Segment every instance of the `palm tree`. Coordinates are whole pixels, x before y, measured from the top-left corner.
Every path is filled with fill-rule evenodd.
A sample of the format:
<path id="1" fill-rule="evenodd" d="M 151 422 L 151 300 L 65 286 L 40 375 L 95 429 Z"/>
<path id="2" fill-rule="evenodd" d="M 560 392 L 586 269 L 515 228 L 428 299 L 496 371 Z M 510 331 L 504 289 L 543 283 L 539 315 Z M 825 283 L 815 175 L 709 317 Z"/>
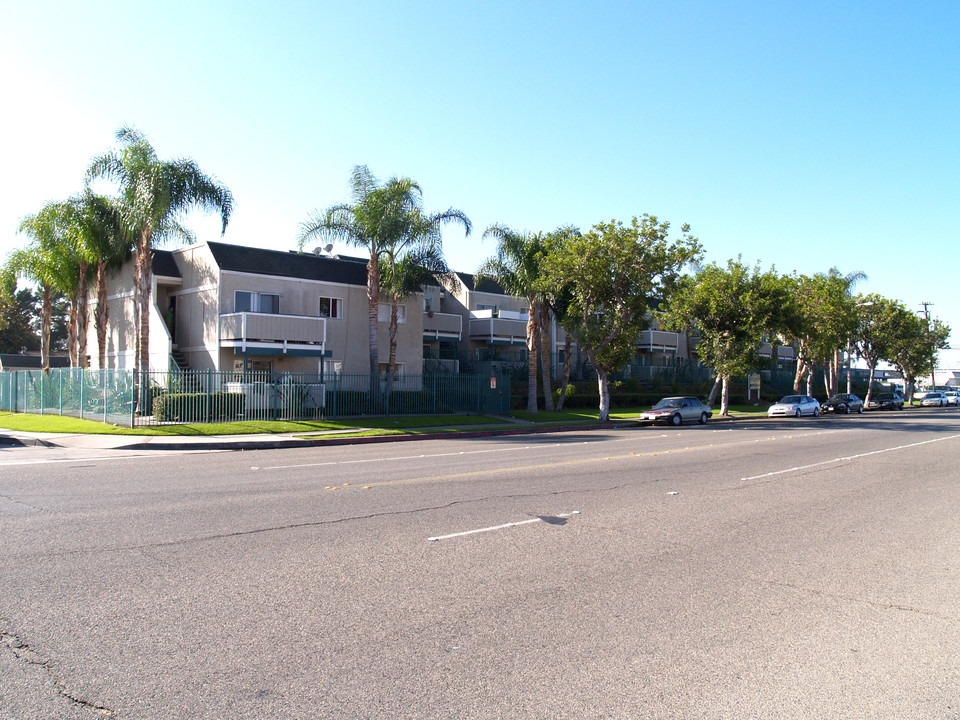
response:
<path id="1" fill-rule="evenodd" d="M 39 285 L 42 299 L 41 314 L 41 366 L 45 373 L 49 370 L 50 336 L 52 303 L 53 295 L 58 292 L 70 293 L 75 280 L 75 263 L 67 239 L 66 212 L 64 203 L 48 203 L 36 214 L 25 217 L 20 223 L 19 231 L 30 237 L 31 241 L 26 248 L 17 249 L 8 258 L 5 274 L 23 277 Z"/>
<path id="2" fill-rule="evenodd" d="M 497 254 L 485 261 L 476 272 L 477 280 L 489 278 L 501 285 L 507 294 L 526 298 L 528 305 L 528 316 L 526 330 L 526 341 L 528 352 L 528 394 L 527 411 L 531 414 L 537 414 L 537 353 L 539 342 L 538 302 L 537 283 L 540 275 L 540 261 L 544 248 L 544 236 L 519 232 L 500 224 L 491 224 L 484 233 L 484 239 L 491 237 L 498 241 Z M 548 401 L 552 402 L 552 398 L 548 396 Z"/>
<path id="3" fill-rule="evenodd" d="M 115 134 L 122 147 L 119 152 L 112 150 L 93 159 L 87 171 L 87 182 L 102 178 L 118 183 L 125 227 L 133 234 L 136 259 L 136 297 L 138 334 L 135 365 L 143 372 L 149 371 L 149 324 L 152 278 L 152 250 L 155 245 L 170 239 L 193 240 L 193 234 L 179 223 L 185 213 L 193 209 L 220 212 L 224 234 L 235 202 L 229 189 L 211 177 L 204 174 L 192 159 L 160 160 L 152 146 L 143 134 L 131 127 L 123 127 Z"/>
<path id="4" fill-rule="evenodd" d="M 81 195 L 72 199 L 75 209 L 76 244 L 79 251 L 90 266 L 95 277 L 96 293 L 95 325 L 97 333 L 99 368 L 106 368 L 106 338 L 109 316 L 107 297 L 107 272 L 119 269 L 131 255 L 133 242 L 130 235 L 124 230 L 121 206 L 117 201 L 94 193 L 88 188 Z M 78 351 L 85 367 L 87 314 L 86 305 L 87 292 L 85 288 L 82 294 L 83 306 L 79 317 L 78 334 L 79 338 Z"/>
<path id="5" fill-rule="evenodd" d="M 344 203 L 332 206 L 323 211 L 315 211 L 301 226 L 298 241 L 301 251 L 310 240 L 323 239 L 347 243 L 366 250 L 370 255 L 367 267 L 367 286 L 369 333 L 369 370 L 371 378 L 371 392 L 375 392 L 379 363 L 378 320 L 381 284 L 381 259 L 391 246 L 395 246 L 409 231 L 411 214 L 419 208 L 421 189 L 413 179 L 393 177 L 381 185 L 365 165 L 354 166 L 351 181 L 352 203 Z"/>
<path id="6" fill-rule="evenodd" d="M 460 287 L 456 274 L 450 270 L 443 256 L 441 226 L 449 222 L 459 222 L 468 236 L 473 226 L 463 212 L 452 208 L 440 213 L 426 214 L 418 207 L 409 215 L 405 233 L 385 249 L 382 260 L 381 288 L 386 292 L 391 302 L 390 331 L 390 349 L 388 363 L 388 372 L 394 374 L 396 367 L 396 355 L 398 320 L 398 309 L 400 301 L 421 289 L 423 285 L 437 278 L 442 278 L 454 291 Z"/>

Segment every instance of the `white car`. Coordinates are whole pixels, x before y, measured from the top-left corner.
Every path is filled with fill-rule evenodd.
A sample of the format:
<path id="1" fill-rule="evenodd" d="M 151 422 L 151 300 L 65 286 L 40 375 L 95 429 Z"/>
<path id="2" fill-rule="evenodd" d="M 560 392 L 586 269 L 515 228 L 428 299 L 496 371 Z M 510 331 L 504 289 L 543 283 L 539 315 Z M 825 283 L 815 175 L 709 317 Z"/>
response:
<path id="1" fill-rule="evenodd" d="M 927 392 L 921 399 L 920 402 L 921 406 L 936 406 L 941 407 L 947 405 L 948 401 L 944 392 L 938 391 Z"/>
<path id="2" fill-rule="evenodd" d="M 815 398 L 804 395 L 791 395 L 784 397 L 778 402 L 770 406 L 767 412 L 768 417 L 789 416 L 800 417 L 803 415 L 819 416 L 820 412 L 820 403 Z"/>
<path id="3" fill-rule="evenodd" d="M 949 390 L 942 392 L 946 397 L 948 405 L 960 405 L 960 392 L 953 390 Z"/>

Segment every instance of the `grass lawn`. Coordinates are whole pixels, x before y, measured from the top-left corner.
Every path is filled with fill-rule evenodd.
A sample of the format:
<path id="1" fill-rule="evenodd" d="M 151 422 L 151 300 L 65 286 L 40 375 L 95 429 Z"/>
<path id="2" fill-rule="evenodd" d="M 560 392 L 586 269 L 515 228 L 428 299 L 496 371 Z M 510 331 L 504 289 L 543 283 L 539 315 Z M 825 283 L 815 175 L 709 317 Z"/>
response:
<path id="1" fill-rule="evenodd" d="M 435 432 L 439 429 L 452 432 L 465 426 L 512 427 L 512 423 L 504 423 L 502 418 L 472 415 L 457 415 L 354 418 L 331 421 L 249 421 L 221 423 L 153 426 L 130 429 L 67 416 L 43 415 L 0 411 L 0 428 L 28 432 L 124 435 L 145 436 L 202 436 L 256 434 L 301 433 L 306 437 L 319 433 L 339 431 L 352 436 Z M 598 423 L 598 411 L 594 409 L 572 409 L 559 412 L 540 412 L 533 417 L 524 411 L 513 411 L 511 415 L 514 420 L 539 426 Z M 646 408 L 618 408 L 611 412 L 610 419 L 614 422 L 635 421 Z M 750 405 L 731 405 L 730 412 L 733 417 L 747 417 L 765 414 L 767 408 Z"/>
<path id="2" fill-rule="evenodd" d="M 484 416 L 467 415 L 447 416 L 408 416 L 397 418 L 367 418 L 332 421 L 245 421 L 241 422 L 155 426 L 130 429 L 66 416 L 40 415 L 29 413 L 12 413 L 0 411 L 0 428 L 29 432 L 128 435 L 147 436 L 191 436 L 247 434 L 308 433 L 358 429 L 362 431 L 371 430 L 362 434 L 379 434 L 454 425 L 458 426 L 502 424 L 502 420 Z"/>

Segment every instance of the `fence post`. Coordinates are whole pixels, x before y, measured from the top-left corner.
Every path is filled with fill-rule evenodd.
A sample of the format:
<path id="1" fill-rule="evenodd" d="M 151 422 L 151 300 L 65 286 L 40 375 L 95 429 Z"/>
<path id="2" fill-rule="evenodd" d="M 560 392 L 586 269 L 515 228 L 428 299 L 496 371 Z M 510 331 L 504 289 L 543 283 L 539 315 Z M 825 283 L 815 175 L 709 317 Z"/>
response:
<path id="1" fill-rule="evenodd" d="M 131 371 L 131 394 L 130 398 L 131 418 L 131 428 L 136 427 L 136 399 L 137 387 L 139 379 L 138 374 L 140 369 L 136 368 Z"/>
<path id="2" fill-rule="evenodd" d="M 205 399 L 206 412 L 203 422 L 210 422 L 212 417 L 211 409 L 212 410 L 211 404 L 212 402 L 212 369 L 208 368 L 207 375 L 207 379 Z"/>
<path id="3" fill-rule="evenodd" d="M 80 372 L 80 390 L 79 394 L 80 400 L 80 406 L 79 411 L 80 419 L 83 419 L 84 405 L 84 384 L 85 374 L 83 369 L 81 367 Z"/>

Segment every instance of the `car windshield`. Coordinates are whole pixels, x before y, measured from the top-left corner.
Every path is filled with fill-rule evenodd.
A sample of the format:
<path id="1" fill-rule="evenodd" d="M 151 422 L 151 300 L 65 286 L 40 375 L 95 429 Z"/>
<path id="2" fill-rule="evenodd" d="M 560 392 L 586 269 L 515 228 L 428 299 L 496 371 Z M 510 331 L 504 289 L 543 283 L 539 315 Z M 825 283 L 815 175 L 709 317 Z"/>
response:
<path id="1" fill-rule="evenodd" d="M 841 402 L 845 400 L 845 396 L 837 395 L 831 395 L 827 401 L 828 403 L 833 402 Z"/>
<path id="2" fill-rule="evenodd" d="M 654 407 L 653 409 L 676 408 L 681 407 L 682 403 L 682 398 L 664 398 L 659 401 Z"/>
<path id="3" fill-rule="evenodd" d="M 796 404 L 801 402 L 800 396 L 787 396 L 778 401 L 782 404 Z"/>

